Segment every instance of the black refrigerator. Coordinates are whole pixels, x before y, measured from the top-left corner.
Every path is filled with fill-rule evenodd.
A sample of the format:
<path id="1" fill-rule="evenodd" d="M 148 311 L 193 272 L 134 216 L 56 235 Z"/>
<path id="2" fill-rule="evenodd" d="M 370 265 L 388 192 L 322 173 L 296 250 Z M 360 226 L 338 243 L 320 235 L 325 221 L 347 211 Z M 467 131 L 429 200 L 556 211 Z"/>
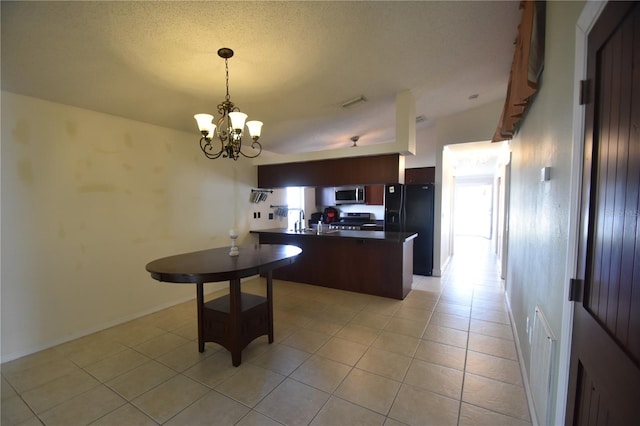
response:
<path id="1" fill-rule="evenodd" d="M 413 274 L 431 276 L 433 268 L 434 214 L 434 184 L 413 184 L 409 185 L 395 184 L 390 184 L 385 186 L 384 206 L 385 210 L 385 231 L 415 232 L 419 235 L 414 239 L 413 268 Z"/>

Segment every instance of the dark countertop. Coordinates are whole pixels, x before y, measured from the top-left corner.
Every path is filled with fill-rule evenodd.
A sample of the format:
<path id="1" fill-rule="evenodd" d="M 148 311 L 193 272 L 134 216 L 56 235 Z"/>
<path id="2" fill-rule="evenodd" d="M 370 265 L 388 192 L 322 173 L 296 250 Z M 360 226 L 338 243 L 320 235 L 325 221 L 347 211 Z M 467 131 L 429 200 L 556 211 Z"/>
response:
<path id="1" fill-rule="evenodd" d="M 251 233 L 261 234 L 272 234 L 298 236 L 302 236 L 312 238 L 342 238 L 380 240 L 379 241 L 402 243 L 417 237 L 417 233 L 409 232 L 364 231 L 352 230 L 325 230 L 320 234 L 310 230 L 301 232 L 292 231 L 285 228 L 272 228 L 261 230 L 252 230 Z"/>

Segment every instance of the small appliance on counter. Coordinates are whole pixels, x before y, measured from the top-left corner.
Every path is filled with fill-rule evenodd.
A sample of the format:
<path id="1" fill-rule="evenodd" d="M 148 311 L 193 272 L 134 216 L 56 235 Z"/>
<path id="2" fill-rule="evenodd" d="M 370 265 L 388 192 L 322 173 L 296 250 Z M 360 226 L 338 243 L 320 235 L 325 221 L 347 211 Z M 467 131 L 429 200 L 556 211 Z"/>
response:
<path id="1" fill-rule="evenodd" d="M 323 216 L 323 223 L 328 224 L 334 223 L 335 222 L 339 220 L 339 214 L 338 210 L 334 207 L 328 207 L 324 209 Z"/>
<path id="2" fill-rule="evenodd" d="M 319 221 L 323 220 L 323 213 L 321 212 L 315 212 L 310 215 L 310 218 L 308 224 L 308 228 L 312 228 L 317 225 Z"/>

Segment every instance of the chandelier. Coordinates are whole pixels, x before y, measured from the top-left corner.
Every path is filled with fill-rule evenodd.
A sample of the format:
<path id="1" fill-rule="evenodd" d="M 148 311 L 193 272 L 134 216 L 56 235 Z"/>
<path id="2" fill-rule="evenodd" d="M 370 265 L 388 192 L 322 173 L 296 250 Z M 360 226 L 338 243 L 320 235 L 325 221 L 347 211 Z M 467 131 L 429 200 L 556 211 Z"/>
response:
<path id="1" fill-rule="evenodd" d="M 256 154 L 247 154 L 242 151 L 242 140 L 247 114 L 242 113 L 230 100 L 229 89 L 229 78 L 228 59 L 233 57 L 234 51 L 229 48 L 222 48 L 216 53 L 225 60 L 226 80 L 226 93 L 225 100 L 216 107 L 221 116 L 215 125 L 213 115 L 207 114 L 198 114 L 194 115 L 201 133 L 200 148 L 208 159 L 216 159 L 220 157 L 236 160 L 242 155 L 247 158 L 254 158 L 261 154 L 262 146 L 258 141 L 263 123 L 259 121 L 247 121 L 246 125 L 252 140 L 251 147 Z"/>

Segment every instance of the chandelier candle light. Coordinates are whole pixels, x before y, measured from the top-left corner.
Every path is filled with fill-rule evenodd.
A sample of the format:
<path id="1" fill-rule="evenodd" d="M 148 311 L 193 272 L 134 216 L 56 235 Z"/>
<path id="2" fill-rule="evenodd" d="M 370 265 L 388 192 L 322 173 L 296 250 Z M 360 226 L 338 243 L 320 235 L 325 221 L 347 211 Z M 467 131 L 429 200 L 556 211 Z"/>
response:
<path id="1" fill-rule="evenodd" d="M 253 155 L 242 152 L 242 140 L 247 115 L 243 113 L 231 102 L 229 92 L 229 80 L 228 59 L 233 57 L 234 51 L 228 48 L 222 48 L 218 50 L 218 55 L 225 60 L 226 80 L 226 93 L 225 100 L 216 107 L 221 115 L 217 122 L 217 126 L 213 123 L 214 117 L 209 114 L 198 114 L 194 115 L 201 133 L 200 146 L 206 157 L 210 159 L 216 159 L 220 157 L 236 160 L 242 155 L 247 158 L 254 158 L 261 154 L 262 146 L 258 141 L 263 123 L 259 121 L 250 121 L 246 122 L 249 134 L 252 139 L 251 148 L 257 153 Z M 221 143 L 219 149 L 213 147 L 214 138 Z"/>

